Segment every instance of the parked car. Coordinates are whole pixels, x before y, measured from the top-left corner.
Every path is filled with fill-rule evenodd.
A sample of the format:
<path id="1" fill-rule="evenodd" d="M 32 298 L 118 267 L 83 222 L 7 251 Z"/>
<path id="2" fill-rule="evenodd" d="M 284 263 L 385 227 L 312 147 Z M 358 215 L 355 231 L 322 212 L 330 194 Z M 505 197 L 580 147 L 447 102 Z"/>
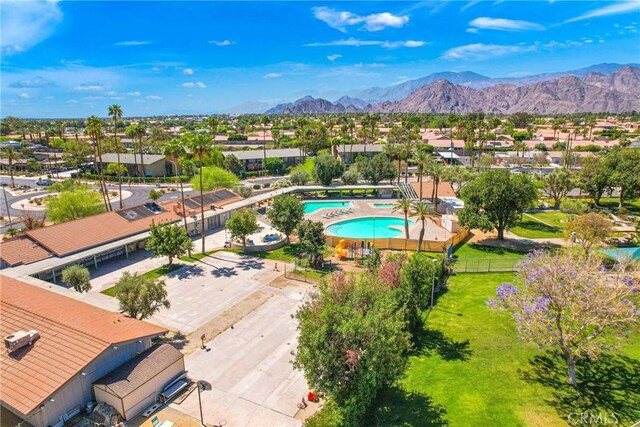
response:
<path id="1" fill-rule="evenodd" d="M 44 179 L 46 180 L 40 180 L 36 182 L 36 185 L 41 186 L 49 186 L 53 184 L 53 181 L 49 179 Z"/>

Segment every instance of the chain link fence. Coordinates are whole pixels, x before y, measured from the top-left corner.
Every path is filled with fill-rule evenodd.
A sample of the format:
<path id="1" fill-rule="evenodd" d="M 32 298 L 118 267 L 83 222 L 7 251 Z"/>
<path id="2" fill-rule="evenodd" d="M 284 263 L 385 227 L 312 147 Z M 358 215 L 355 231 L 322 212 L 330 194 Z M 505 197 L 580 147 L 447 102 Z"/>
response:
<path id="1" fill-rule="evenodd" d="M 471 273 L 494 272 L 512 272 L 517 270 L 517 266 L 521 259 L 518 258 L 479 258 L 475 259 L 457 259 L 451 260 L 453 271 L 457 273 Z"/>

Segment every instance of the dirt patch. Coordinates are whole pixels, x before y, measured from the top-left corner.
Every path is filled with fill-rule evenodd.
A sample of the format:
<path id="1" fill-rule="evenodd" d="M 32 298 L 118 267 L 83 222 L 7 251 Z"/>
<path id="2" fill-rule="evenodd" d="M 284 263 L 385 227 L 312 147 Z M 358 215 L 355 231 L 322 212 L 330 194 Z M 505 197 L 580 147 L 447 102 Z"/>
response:
<path id="1" fill-rule="evenodd" d="M 173 422 L 175 426 L 186 427 L 202 427 L 199 419 L 194 418 L 184 413 L 169 406 L 165 406 L 148 418 L 143 418 L 142 416 L 138 416 L 132 420 L 127 422 L 127 425 L 133 427 L 152 427 L 152 421 L 156 416 L 158 420 L 161 423 L 167 420 Z"/>

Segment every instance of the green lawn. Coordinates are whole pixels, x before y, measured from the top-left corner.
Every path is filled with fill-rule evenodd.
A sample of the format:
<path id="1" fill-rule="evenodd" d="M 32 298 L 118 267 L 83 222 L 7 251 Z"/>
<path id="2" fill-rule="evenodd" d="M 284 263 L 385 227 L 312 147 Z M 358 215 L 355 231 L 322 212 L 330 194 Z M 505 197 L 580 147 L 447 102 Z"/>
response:
<path id="1" fill-rule="evenodd" d="M 168 264 L 147 272 L 142 275 L 144 276 L 155 280 L 167 274 L 185 266 L 182 264 L 175 264 L 169 265 Z M 102 290 L 101 293 L 107 295 L 111 297 L 115 297 L 117 286 L 113 285 L 112 287 Z"/>
<path id="2" fill-rule="evenodd" d="M 568 219 L 568 216 L 562 212 L 556 211 L 546 211 L 542 212 L 523 213 L 523 221 L 519 222 L 516 226 L 509 230 L 520 237 L 535 239 L 538 238 L 560 238 L 564 236 L 564 225 Z"/>
<path id="3" fill-rule="evenodd" d="M 465 243 L 457 248 L 454 252 L 454 257 L 458 259 L 468 259 L 491 258 L 514 258 L 521 259 L 526 253 L 506 248 L 482 245 L 474 243 Z"/>
<path id="4" fill-rule="evenodd" d="M 269 260 L 293 263 L 303 252 L 302 246 L 298 243 L 291 243 L 278 249 L 267 252 L 246 252 L 236 249 L 224 249 L 225 251 Z M 326 259 L 330 254 L 330 250 L 327 249 L 324 254 Z"/>
<path id="5" fill-rule="evenodd" d="M 508 314 L 494 312 L 485 306 L 485 301 L 494 294 L 497 285 L 514 279 L 513 273 L 489 273 L 485 274 L 462 274 L 451 277 L 448 292 L 439 298 L 436 308 L 431 314 L 425 313 L 425 332 L 410 361 L 405 377 L 393 388 L 383 393 L 365 424 L 373 426 L 423 426 L 448 424 L 454 426 L 565 426 L 568 414 L 575 411 L 616 412 L 623 425 L 630 425 L 632 419 L 640 420 L 640 388 L 636 379 L 640 377 L 640 338 L 636 337 L 635 343 L 625 348 L 619 356 L 603 357 L 600 363 L 589 366 L 583 362 L 577 370 L 582 381 L 580 392 L 566 384 L 566 368 L 562 359 L 544 352 L 519 340 L 512 320 Z"/>
<path id="6" fill-rule="evenodd" d="M 600 206 L 609 209 L 614 212 L 618 212 L 619 198 L 602 197 L 600 200 Z M 640 216 L 640 198 L 632 200 L 625 200 L 625 207 L 629 213 Z M 591 201 L 591 199 L 588 200 Z"/>
<path id="7" fill-rule="evenodd" d="M 469 272 L 476 273 L 495 271 L 513 271 L 515 265 L 524 257 L 525 253 L 505 248 L 481 245 L 472 243 L 466 243 L 457 248 L 453 255 L 455 260 L 453 267 L 454 271 L 461 273 Z"/>

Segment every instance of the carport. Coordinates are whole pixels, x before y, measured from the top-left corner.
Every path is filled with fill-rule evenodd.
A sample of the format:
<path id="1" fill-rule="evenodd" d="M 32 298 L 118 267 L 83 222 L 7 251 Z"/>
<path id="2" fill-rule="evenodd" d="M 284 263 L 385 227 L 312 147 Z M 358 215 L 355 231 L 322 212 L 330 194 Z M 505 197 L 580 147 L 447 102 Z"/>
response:
<path id="1" fill-rule="evenodd" d="M 154 345 L 129 361 L 100 379 L 93 384 L 93 388 L 97 402 L 104 402 L 114 407 L 126 420 L 130 420 L 156 401 L 160 392 L 167 386 L 185 374 L 184 358 L 182 353 L 169 344 Z"/>

